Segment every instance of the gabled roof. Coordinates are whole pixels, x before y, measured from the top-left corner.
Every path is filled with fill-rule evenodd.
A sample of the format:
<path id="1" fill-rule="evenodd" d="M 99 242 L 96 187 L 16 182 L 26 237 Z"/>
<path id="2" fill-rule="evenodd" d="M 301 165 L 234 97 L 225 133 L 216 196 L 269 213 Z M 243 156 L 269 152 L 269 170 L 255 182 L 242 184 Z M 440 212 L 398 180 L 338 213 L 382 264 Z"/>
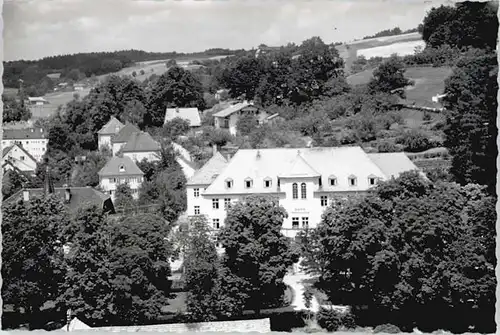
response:
<path id="1" fill-rule="evenodd" d="M 136 176 L 138 175 L 143 176 L 144 174 L 130 157 L 126 156 L 122 157 L 113 156 L 99 172 L 99 176 Z"/>
<path id="2" fill-rule="evenodd" d="M 35 162 L 36 162 L 36 159 L 20 145 L 16 144 L 14 144 L 10 146 L 3 149 L 2 156 L 3 159 L 14 147 L 16 147 L 20 150 L 30 159 Z"/>
<path id="3" fill-rule="evenodd" d="M 28 100 L 31 102 L 38 102 L 49 103 L 49 101 L 42 97 L 28 97 Z"/>
<path id="4" fill-rule="evenodd" d="M 374 175 L 382 179 L 386 179 L 385 175 L 359 146 L 346 146 L 345 147 L 315 148 L 302 148 L 298 149 L 286 148 L 264 149 L 241 149 L 237 151 L 227 166 L 210 185 L 204 193 L 206 195 L 233 194 L 253 194 L 257 193 L 268 194 L 283 192 L 278 187 L 278 178 L 281 173 L 289 171 L 293 173 L 305 173 L 311 175 L 317 174 L 321 176 L 323 183 L 320 192 L 347 192 L 366 191 L 372 187 L 369 183 L 368 176 Z M 337 185 L 330 186 L 327 180 L 330 175 L 335 175 L 337 179 Z M 357 177 L 357 184 L 351 187 L 348 178 L 351 174 Z M 245 188 L 244 180 L 248 178 L 253 179 L 253 184 L 251 188 Z M 230 189 L 226 188 L 224 181 L 229 178 L 233 180 L 233 185 Z M 265 187 L 264 179 L 270 177 L 272 187 Z M 300 150 L 300 155 L 304 162 L 297 159 L 297 150 Z M 296 176 L 297 180 L 304 176 Z"/>
<path id="5" fill-rule="evenodd" d="M 241 102 L 228 107 L 228 108 L 225 109 L 214 114 L 212 115 L 215 117 L 226 117 L 243 109 L 250 106 L 256 108 L 258 108 L 248 102 L 244 101 L 246 102 Z"/>
<path id="6" fill-rule="evenodd" d="M 310 177 L 318 177 L 322 175 L 308 164 L 300 154 L 300 150 L 299 149 L 296 158 L 294 162 L 284 170 L 278 174 L 279 177 L 284 178 L 289 178 Z"/>
<path id="7" fill-rule="evenodd" d="M 201 119 L 200 114 L 198 108 L 167 108 L 166 110 L 164 122 L 170 121 L 177 117 L 188 121 L 191 127 L 196 127 L 201 126 Z"/>
<path id="8" fill-rule="evenodd" d="M 25 128 L 21 129 L 3 129 L 3 139 L 6 140 L 29 139 L 44 139 L 46 138 L 46 134 L 43 130 L 43 128 Z"/>
<path id="9" fill-rule="evenodd" d="M 110 196 L 99 191 L 91 187 L 69 187 L 70 193 L 70 200 L 67 205 L 71 210 L 75 210 L 86 204 L 96 205 L 103 208 L 106 201 L 110 200 Z M 29 198 L 36 197 L 40 197 L 44 196 L 44 188 L 26 188 L 17 192 L 7 199 L 3 200 L 6 203 L 23 199 L 23 191 L 29 191 Z M 57 187 L 53 190 L 55 194 L 64 201 L 66 191 L 66 187 Z"/>
<path id="10" fill-rule="evenodd" d="M 208 161 L 202 168 L 195 172 L 195 174 L 188 180 L 187 185 L 207 185 L 211 184 L 213 180 L 215 175 L 219 175 L 225 169 L 228 164 L 228 162 L 224 156 L 217 151 Z"/>
<path id="11" fill-rule="evenodd" d="M 98 134 L 105 135 L 110 135 L 118 133 L 124 126 L 123 122 L 122 124 L 118 119 L 116 119 L 113 115 L 108 122 L 98 131 Z"/>
<path id="12" fill-rule="evenodd" d="M 161 150 L 160 144 L 153 139 L 148 133 L 144 132 L 136 132 L 131 135 L 129 140 L 122 149 L 122 152 L 149 152 L 154 151 L 152 152 L 157 152 Z"/>
<path id="13" fill-rule="evenodd" d="M 113 143 L 125 143 L 129 141 L 133 133 L 140 132 L 140 131 L 141 130 L 131 123 L 127 123 L 114 137 L 112 140 Z"/>
<path id="14" fill-rule="evenodd" d="M 417 166 L 411 161 L 405 153 L 401 152 L 397 152 L 393 153 L 373 153 L 367 154 L 370 158 L 382 171 L 386 176 L 389 179 L 393 177 L 397 179 L 402 172 L 414 170 L 419 170 Z"/>

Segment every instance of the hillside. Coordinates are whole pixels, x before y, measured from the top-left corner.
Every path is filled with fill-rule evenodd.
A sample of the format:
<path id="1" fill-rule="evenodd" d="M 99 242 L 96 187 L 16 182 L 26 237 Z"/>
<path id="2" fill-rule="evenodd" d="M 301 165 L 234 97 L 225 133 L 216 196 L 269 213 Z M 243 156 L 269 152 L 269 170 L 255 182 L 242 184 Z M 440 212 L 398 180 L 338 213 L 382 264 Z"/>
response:
<path id="1" fill-rule="evenodd" d="M 374 38 L 345 43 L 336 47 L 340 55 L 344 60 L 347 69 L 350 69 L 352 63 L 358 55 L 363 54 L 368 58 L 377 56 L 382 57 L 388 57 L 393 53 L 397 53 L 401 55 L 405 55 L 409 53 L 413 53 L 416 46 L 422 46 L 424 43 L 419 32 L 399 35 Z"/>

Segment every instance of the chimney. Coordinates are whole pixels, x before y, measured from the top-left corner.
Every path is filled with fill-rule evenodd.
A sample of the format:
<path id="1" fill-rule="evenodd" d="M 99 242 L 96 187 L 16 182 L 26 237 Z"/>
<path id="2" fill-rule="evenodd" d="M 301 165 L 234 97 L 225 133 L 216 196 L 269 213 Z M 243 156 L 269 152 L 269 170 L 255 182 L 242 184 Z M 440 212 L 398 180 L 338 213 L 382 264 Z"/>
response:
<path id="1" fill-rule="evenodd" d="M 27 202 L 27 200 L 28 202 L 30 197 L 29 195 L 29 191 L 25 189 L 24 191 L 23 189 L 23 201 Z"/>
<path id="2" fill-rule="evenodd" d="M 256 158 L 259 159 L 261 158 L 260 150 L 258 150 L 257 153 Z"/>
<path id="3" fill-rule="evenodd" d="M 176 113 L 179 113 L 179 108 L 177 106 L 175 109 Z"/>
<path id="4" fill-rule="evenodd" d="M 213 156 L 217 153 L 218 149 L 217 150 L 217 145 L 216 144 L 212 144 L 213 154 Z"/>
<path id="5" fill-rule="evenodd" d="M 70 186 L 66 187 L 65 192 L 65 202 L 68 203 L 70 202 L 71 198 L 71 192 L 69 187 Z"/>

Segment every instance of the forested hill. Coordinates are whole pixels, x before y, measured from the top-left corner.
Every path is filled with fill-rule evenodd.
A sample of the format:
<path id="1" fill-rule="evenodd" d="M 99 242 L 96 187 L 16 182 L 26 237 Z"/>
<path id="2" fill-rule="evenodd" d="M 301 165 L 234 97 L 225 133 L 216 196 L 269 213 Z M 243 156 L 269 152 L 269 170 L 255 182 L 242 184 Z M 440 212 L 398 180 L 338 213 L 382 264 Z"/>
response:
<path id="1" fill-rule="evenodd" d="M 88 77 L 116 72 L 136 62 L 168 59 L 186 57 L 209 57 L 223 55 L 234 55 L 242 50 L 234 50 L 218 48 L 213 48 L 201 52 L 193 53 L 161 52 L 148 52 L 140 50 L 126 50 L 111 52 L 102 52 L 82 53 L 67 55 L 60 55 L 48 57 L 37 60 L 20 60 L 4 62 L 4 73 L 3 78 L 5 87 L 18 87 L 20 78 L 29 86 L 32 83 L 38 83 L 45 80 L 46 75 L 55 72 L 61 73 L 61 78 L 66 78 L 74 80 L 78 80 L 81 76 Z"/>

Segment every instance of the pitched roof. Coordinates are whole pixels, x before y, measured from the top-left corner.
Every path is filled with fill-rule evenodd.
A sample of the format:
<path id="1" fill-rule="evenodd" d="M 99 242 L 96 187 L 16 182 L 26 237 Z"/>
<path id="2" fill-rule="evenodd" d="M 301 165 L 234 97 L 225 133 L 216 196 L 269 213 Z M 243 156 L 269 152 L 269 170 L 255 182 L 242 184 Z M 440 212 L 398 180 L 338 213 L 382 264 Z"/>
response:
<path id="1" fill-rule="evenodd" d="M 328 192 L 343 191 L 367 191 L 370 187 L 368 177 L 373 176 L 383 179 L 387 178 L 381 170 L 360 147 L 354 146 L 353 147 L 307 148 L 294 149 L 290 148 L 260 149 L 250 149 L 238 150 L 222 173 L 216 178 L 206 190 L 204 194 L 239 194 L 262 193 L 273 193 L 280 192 L 277 186 L 277 179 L 284 171 L 299 172 L 309 176 L 320 175 L 323 181 L 322 186 L 318 191 Z M 253 186 L 249 189 L 245 188 L 244 181 L 247 177 L 253 180 Z M 233 180 L 233 185 L 232 189 L 226 189 L 224 181 L 229 178 Z M 358 182 L 353 186 L 349 185 L 349 176 L 355 176 Z M 271 179 L 272 187 L 264 188 L 264 181 L 267 177 Z M 331 186 L 328 182 L 329 177 L 334 177 L 338 180 L 335 186 Z M 297 150 L 299 150 L 303 162 L 297 159 Z M 258 151 L 261 157 L 256 157 Z M 301 179 L 304 176 L 296 176 Z"/>
<path id="2" fill-rule="evenodd" d="M 130 157 L 126 156 L 122 157 L 113 156 L 99 172 L 99 176 L 108 176 L 129 175 L 142 175 L 144 174 Z"/>
<path id="3" fill-rule="evenodd" d="M 9 146 L 8 146 L 4 148 L 3 147 L 2 154 L 2 158 L 6 156 L 6 154 L 15 146 L 13 145 Z"/>
<path id="4" fill-rule="evenodd" d="M 122 124 L 118 119 L 116 119 L 113 115 L 108 122 L 98 131 L 98 134 L 106 135 L 110 135 L 118 133 L 124 126 L 123 122 Z"/>
<path id="5" fill-rule="evenodd" d="M 106 201 L 110 199 L 110 196 L 91 187 L 69 187 L 71 197 L 69 203 L 66 205 L 72 210 L 80 208 L 84 204 L 89 204 L 96 205 L 102 207 Z M 44 188 L 26 188 L 17 192 L 7 199 L 3 201 L 7 203 L 19 200 L 23 198 L 23 191 L 28 191 L 30 197 L 40 197 L 44 196 Z M 66 187 L 56 187 L 53 192 L 60 198 L 64 200 L 65 198 Z"/>
<path id="6" fill-rule="evenodd" d="M 132 134 L 129 140 L 122 149 L 122 152 L 143 152 L 160 151 L 161 149 L 160 144 L 153 139 L 148 133 L 144 132 L 137 132 Z"/>
<path id="7" fill-rule="evenodd" d="M 367 154 L 370 158 L 382 171 L 389 179 L 393 177 L 397 178 L 402 172 L 414 170 L 419 170 L 417 166 L 411 161 L 405 153 L 401 152 L 396 152 L 394 153 L 373 153 Z"/>
<path id="8" fill-rule="evenodd" d="M 225 169 L 228 164 L 228 162 L 224 156 L 218 152 L 213 156 L 208 161 L 202 168 L 195 172 L 195 174 L 188 180 L 187 185 L 209 185 L 213 181 L 213 177 L 221 173 Z"/>
<path id="9" fill-rule="evenodd" d="M 249 106 L 253 106 L 248 102 L 244 101 L 246 102 L 235 103 L 237 104 L 232 105 L 225 109 L 214 114 L 212 115 L 215 117 L 226 117 L 234 113 L 239 111 L 244 108 Z"/>
<path id="10" fill-rule="evenodd" d="M 28 158 L 35 162 L 36 162 L 36 159 L 27 151 L 20 145 L 16 144 L 14 144 L 10 146 L 3 149 L 3 151 L 2 158 L 3 158 L 15 147 L 16 147 L 22 151 Z"/>
<path id="11" fill-rule="evenodd" d="M 127 123 L 124 127 L 120 129 L 120 131 L 116 134 L 112 140 L 113 143 L 125 143 L 129 141 L 133 133 L 140 132 L 140 131 L 141 130 L 131 123 Z"/>
<path id="12" fill-rule="evenodd" d="M 287 178 L 309 177 L 318 177 L 321 175 L 317 171 L 308 164 L 301 155 L 298 149 L 297 155 L 291 166 L 288 166 L 277 175 L 283 178 L 289 177 Z"/>
<path id="13" fill-rule="evenodd" d="M 167 108 L 166 110 L 164 122 L 169 121 L 177 117 L 188 121 L 191 127 L 196 127 L 201 126 L 201 121 L 200 114 L 198 108 Z"/>
<path id="14" fill-rule="evenodd" d="M 46 138 L 46 134 L 43 130 L 43 128 L 24 128 L 22 129 L 4 129 L 3 132 L 3 139 L 9 140 L 24 139 L 44 139 Z"/>

